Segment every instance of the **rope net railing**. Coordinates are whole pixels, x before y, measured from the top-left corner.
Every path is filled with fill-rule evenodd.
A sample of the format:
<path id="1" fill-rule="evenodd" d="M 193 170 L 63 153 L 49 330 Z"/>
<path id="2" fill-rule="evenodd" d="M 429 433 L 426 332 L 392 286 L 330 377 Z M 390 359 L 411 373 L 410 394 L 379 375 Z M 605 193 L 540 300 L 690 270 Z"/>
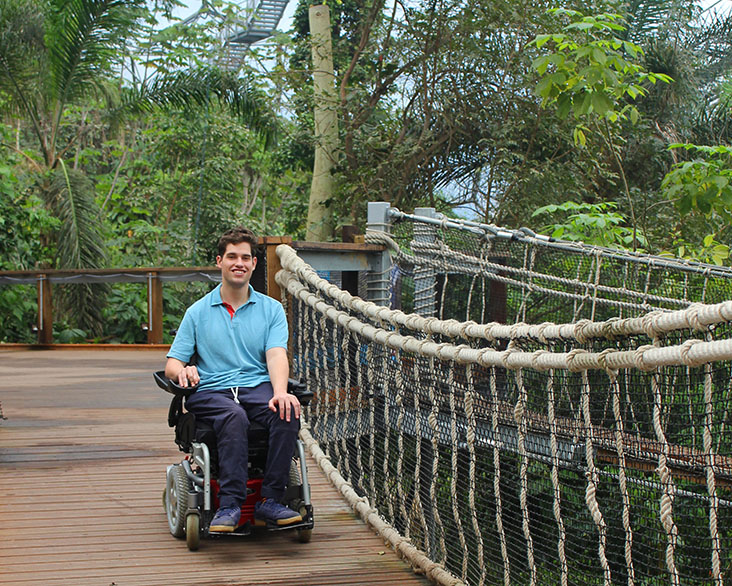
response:
<path id="1" fill-rule="evenodd" d="M 657 309 L 682 309 L 695 302 L 710 304 L 732 299 L 732 270 L 668 257 L 647 255 L 550 239 L 525 229 L 510 231 L 493 226 L 466 221 L 426 218 L 390 209 L 390 234 L 378 230 L 366 234 L 367 241 L 387 244 L 393 250 L 394 266 L 390 276 L 393 292 L 392 305 L 409 313 L 414 312 L 465 321 L 538 324 L 542 322 L 569 323 L 584 319 L 595 321 L 638 316 Z"/>
<path id="2" fill-rule="evenodd" d="M 478 323 L 414 316 L 365 302 L 325 282 L 286 245 L 277 249 L 283 267 L 276 279 L 289 294 L 287 303 L 293 325 L 293 368 L 317 394 L 306 413 L 306 437 L 352 504 L 398 551 L 438 583 L 499 584 L 722 584 L 732 568 L 732 435 L 730 428 L 732 349 L 729 333 L 732 304 L 702 305 L 689 294 L 685 309 L 613 317 L 603 322 L 519 324 Z M 714 274 L 691 274 L 706 280 L 707 295 L 717 287 Z"/>

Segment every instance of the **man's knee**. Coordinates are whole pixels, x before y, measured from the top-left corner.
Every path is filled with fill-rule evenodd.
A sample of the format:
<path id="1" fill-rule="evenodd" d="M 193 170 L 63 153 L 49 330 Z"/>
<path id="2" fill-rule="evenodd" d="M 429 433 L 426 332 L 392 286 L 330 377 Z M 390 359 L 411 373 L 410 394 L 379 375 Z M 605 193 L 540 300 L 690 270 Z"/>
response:
<path id="1" fill-rule="evenodd" d="M 220 414 L 216 419 L 214 426 L 217 430 L 217 433 L 222 432 L 226 433 L 231 432 L 238 434 L 246 434 L 250 423 L 246 413 L 240 406 L 235 404 L 233 407 Z"/>
<path id="2" fill-rule="evenodd" d="M 270 428 L 270 432 L 276 432 L 281 434 L 297 436 L 300 428 L 300 424 L 298 419 L 293 418 L 289 421 L 282 419 L 276 414 L 271 421 Z"/>

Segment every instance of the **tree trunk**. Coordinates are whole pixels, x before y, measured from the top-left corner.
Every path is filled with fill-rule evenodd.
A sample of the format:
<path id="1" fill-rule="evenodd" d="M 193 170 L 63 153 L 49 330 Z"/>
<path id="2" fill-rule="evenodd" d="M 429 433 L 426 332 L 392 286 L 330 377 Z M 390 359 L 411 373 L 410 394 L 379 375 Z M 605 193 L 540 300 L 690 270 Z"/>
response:
<path id="1" fill-rule="evenodd" d="M 337 101 L 336 97 L 331 38 L 329 9 L 326 5 L 310 6 L 309 17 L 312 47 L 314 95 L 315 147 L 315 157 L 308 212 L 306 238 L 310 241 L 326 241 L 333 238 L 333 230 L 331 215 L 325 203 L 333 197 L 333 179 L 331 171 L 336 161 L 338 145 Z"/>

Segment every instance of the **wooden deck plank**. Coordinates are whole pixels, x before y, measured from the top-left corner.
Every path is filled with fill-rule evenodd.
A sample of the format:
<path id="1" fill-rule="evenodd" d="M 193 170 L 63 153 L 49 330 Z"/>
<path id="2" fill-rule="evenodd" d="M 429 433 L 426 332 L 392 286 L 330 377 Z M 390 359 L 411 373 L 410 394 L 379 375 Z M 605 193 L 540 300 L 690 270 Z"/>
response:
<path id="1" fill-rule="evenodd" d="M 28 584 L 125 586 L 159 584 L 390 585 L 429 583 L 402 561 L 352 513 L 312 460 L 308 462 L 316 523 L 311 544 L 299 544 L 294 533 L 257 532 L 251 537 L 202 540 L 199 552 L 189 552 L 183 540 L 174 539 L 169 533 L 161 501 L 166 466 L 181 459 L 166 422 L 169 396 L 154 387 L 151 372 L 163 366 L 164 354 L 160 349 L 119 352 L 0 350 L 0 400 L 7 420 L 0 422 L 0 533 L 0 585 Z"/>

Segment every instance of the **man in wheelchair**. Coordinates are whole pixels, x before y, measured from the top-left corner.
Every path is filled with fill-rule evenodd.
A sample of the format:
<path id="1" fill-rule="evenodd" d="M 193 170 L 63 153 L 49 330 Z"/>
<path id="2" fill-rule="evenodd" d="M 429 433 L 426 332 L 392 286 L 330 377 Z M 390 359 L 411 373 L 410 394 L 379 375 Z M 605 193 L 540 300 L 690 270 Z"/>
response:
<path id="1" fill-rule="evenodd" d="M 249 451 L 247 433 L 250 422 L 257 422 L 269 429 L 269 445 L 261 491 L 262 499 L 255 504 L 254 520 L 283 527 L 301 522 L 302 515 L 279 503 L 285 492 L 299 428 L 300 404 L 296 396 L 287 393 L 289 370 L 287 354 L 288 328 L 282 304 L 253 290 L 250 280 L 257 263 L 256 250 L 257 239 L 250 230 L 238 227 L 224 233 L 219 240 L 216 264 L 221 270 L 222 283 L 189 307 L 182 320 L 167 357 L 165 375 L 183 387 L 199 385 L 197 390 L 186 399 L 186 407 L 198 421 L 210 425 L 215 434 L 218 453 L 219 506 L 209 527 L 210 532 L 233 532 L 239 523 L 241 506 L 246 500 Z M 190 364 L 196 354 L 196 364 Z"/>

